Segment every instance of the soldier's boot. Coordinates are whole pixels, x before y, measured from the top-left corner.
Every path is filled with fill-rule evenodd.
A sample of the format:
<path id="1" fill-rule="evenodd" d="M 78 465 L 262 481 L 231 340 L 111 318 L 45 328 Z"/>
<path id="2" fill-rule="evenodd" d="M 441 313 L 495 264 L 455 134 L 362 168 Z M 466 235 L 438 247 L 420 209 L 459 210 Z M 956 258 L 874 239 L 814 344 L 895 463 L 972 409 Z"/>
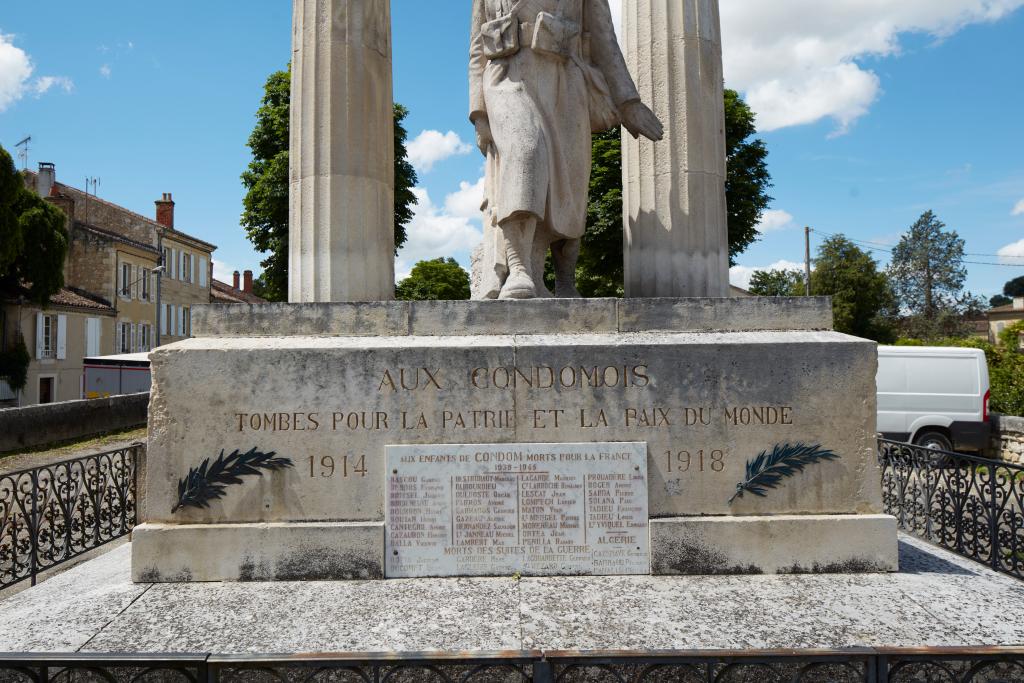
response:
<path id="1" fill-rule="evenodd" d="M 576 267 L 579 257 L 581 241 L 577 239 L 563 240 L 552 245 L 552 256 L 556 278 L 555 297 L 560 298 L 582 298 L 576 287 Z"/>
<path id="2" fill-rule="evenodd" d="M 530 271 L 533 241 L 536 223 L 534 217 L 516 220 L 510 220 L 501 226 L 505 238 L 507 263 L 509 271 L 508 276 L 500 292 L 499 299 L 529 299 L 536 298 L 537 294 L 536 288 Z"/>

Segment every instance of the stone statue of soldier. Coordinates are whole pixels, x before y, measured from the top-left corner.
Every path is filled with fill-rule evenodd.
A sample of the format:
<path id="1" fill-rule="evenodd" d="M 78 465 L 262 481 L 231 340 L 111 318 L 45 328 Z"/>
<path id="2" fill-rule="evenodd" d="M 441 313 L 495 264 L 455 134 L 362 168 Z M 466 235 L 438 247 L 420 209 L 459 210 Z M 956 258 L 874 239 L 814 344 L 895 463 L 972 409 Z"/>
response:
<path id="1" fill-rule="evenodd" d="M 475 124 L 478 146 L 487 159 L 484 204 L 484 243 L 474 252 L 474 299 L 523 299 L 553 296 L 543 282 L 546 257 L 550 248 L 556 277 L 555 297 L 577 297 L 575 271 L 586 220 L 591 159 L 591 133 L 622 124 L 633 136 L 661 140 L 664 131 L 661 122 L 641 100 L 616 39 L 608 0 L 473 0 L 470 76 L 470 120 Z"/>

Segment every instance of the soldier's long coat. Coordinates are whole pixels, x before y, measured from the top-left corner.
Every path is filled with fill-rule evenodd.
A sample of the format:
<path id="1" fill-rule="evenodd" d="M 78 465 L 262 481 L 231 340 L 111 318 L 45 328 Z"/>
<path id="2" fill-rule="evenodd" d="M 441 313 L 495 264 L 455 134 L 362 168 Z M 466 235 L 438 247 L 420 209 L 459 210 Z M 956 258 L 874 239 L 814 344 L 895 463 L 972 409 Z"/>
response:
<path id="1" fill-rule="evenodd" d="M 585 228 L 588 188 L 591 165 L 591 127 L 587 78 L 583 68 L 596 68 L 605 78 L 614 105 L 640 99 L 627 68 L 615 35 L 608 0 L 521 0 L 517 13 L 521 26 L 519 52 L 507 57 L 489 60 L 484 52 L 481 28 L 485 23 L 509 14 L 516 0 L 473 0 L 472 33 L 470 65 L 470 117 L 487 116 L 495 143 L 488 155 L 485 200 L 485 252 L 500 262 L 505 257 L 502 247 L 487 241 L 502 240 L 496 227 L 514 214 L 525 212 L 537 216 L 540 230 L 549 232 L 553 239 L 575 239 L 581 237 Z M 533 30 L 539 12 L 549 12 L 581 26 L 580 35 L 571 43 L 576 59 L 563 59 L 531 49 Z M 500 279 L 501 263 L 496 266 Z"/>

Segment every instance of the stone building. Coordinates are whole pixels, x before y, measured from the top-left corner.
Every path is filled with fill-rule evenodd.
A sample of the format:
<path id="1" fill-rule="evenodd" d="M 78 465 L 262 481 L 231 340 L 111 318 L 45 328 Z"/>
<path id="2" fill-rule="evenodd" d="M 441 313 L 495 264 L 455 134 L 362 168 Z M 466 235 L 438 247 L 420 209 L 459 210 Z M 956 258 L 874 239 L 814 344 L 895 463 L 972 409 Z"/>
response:
<path id="1" fill-rule="evenodd" d="M 169 193 L 156 202 L 156 219 L 150 219 L 57 181 L 54 164 L 40 164 L 39 173 L 26 173 L 26 185 L 65 211 L 70 239 L 64 275 L 66 287 L 43 309 L 25 303 L 23 292 L 0 292 L 0 350 L 11 347 L 21 337 L 32 356 L 27 385 L 18 398 L 5 382 L 0 381 L 0 403 L 25 405 L 82 398 L 83 357 L 146 352 L 158 346 L 187 338 L 191 333 L 191 312 L 193 305 L 211 302 L 212 254 L 216 247 L 174 228 L 174 203 Z"/>
<path id="2" fill-rule="evenodd" d="M 1011 304 L 990 309 L 988 313 L 989 329 L 989 337 L 992 342 L 997 343 L 1001 340 L 999 338 L 1004 330 L 1012 325 L 1024 320 L 1024 297 L 1016 297 Z M 1024 339 L 1021 340 L 1022 348 L 1024 348 Z"/>
<path id="3" fill-rule="evenodd" d="M 215 279 L 212 281 L 211 298 L 211 303 L 228 304 L 260 304 L 269 303 L 264 299 L 253 292 L 253 272 L 247 269 L 244 273 L 244 280 L 239 281 L 242 277 L 238 271 L 233 272 L 233 284 L 228 284 Z"/>

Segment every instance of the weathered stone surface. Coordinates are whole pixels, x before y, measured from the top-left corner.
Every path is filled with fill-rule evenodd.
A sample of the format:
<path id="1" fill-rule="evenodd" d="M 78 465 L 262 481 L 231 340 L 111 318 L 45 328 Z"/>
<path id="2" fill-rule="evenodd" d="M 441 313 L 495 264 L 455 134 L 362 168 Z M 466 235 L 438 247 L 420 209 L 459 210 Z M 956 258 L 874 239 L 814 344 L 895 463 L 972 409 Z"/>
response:
<path id="1" fill-rule="evenodd" d="M 650 573 L 650 541 L 647 496 L 647 448 L 643 443 L 529 444 L 514 443 L 497 445 L 387 446 L 386 572 L 388 577 L 533 575 L 622 575 Z"/>
<path id="2" fill-rule="evenodd" d="M 133 530 L 132 553 L 133 580 L 144 583 L 163 582 L 336 580 L 383 579 L 384 527 L 379 523 L 322 523 L 263 524 L 223 524 L 177 525 L 144 524 Z"/>
<path id="3" fill-rule="evenodd" d="M 873 343 L 832 332 L 760 332 L 744 333 L 433 337 L 319 337 L 192 339 L 152 353 L 155 383 L 151 409 L 147 513 L 149 521 L 172 523 L 300 522 L 321 520 L 382 521 L 384 516 L 385 446 L 407 444 L 648 442 L 650 511 L 654 517 L 711 514 L 826 514 L 877 513 L 882 509 L 874 442 L 876 353 Z M 173 513 L 179 480 L 209 457 L 255 448 L 293 459 L 294 468 L 247 478 L 205 509 L 188 508 Z M 776 445 L 819 444 L 840 456 L 811 466 L 762 499 L 750 495 L 730 501 L 750 459 Z"/>
<path id="4" fill-rule="evenodd" d="M 394 298 L 393 115 L 390 0 L 294 0 L 291 115 L 289 299 L 294 302 L 327 301 L 380 301 Z"/>
<path id="5" fill-rule="evenodd" d="M 623 37 L 627 63 L 638 85 L 641 98 L 654 104 L 655 113 L 667 124 L 665 139 L 657 144 L 624 136 L 623 154 L 625 242 L 625 292 L 627 297 L 697 296 L 727 296 L 729 284 L 728 234 L 725 189 L 726 163 L 722 53 L 718 0 L 684 0 L 666 3 L 661 0 L 633 0 L 623 4 Z"/>
<path id="6" fill-rule="evenodd" d="M 333 303 L 197 306 L 193 311 L 193 332 L 196 337 L 271 336 L 443 336 L 457 334 L 488 335 L 669 331 L 687 332 L 692 331 L 832 330 L 831 300 L 824 297 L 744 297 L 724 299 L 579 299 L 507 301 L 427 301 L 417 302 Z"/>
<path id="7" fill-rule="evenodd" d="M 895 518 L 885 515 L 821 515 L 779 516 L 759 517 L 695 517 L 658 519 L 651 522 L 652 550 L 652 570 L 655 575 L 776 574 L 800 574 L 890 572 L 899 570 Z"/>
<path id="8" fill-rule="evenodd" d="M 536 649 L 703 649 L 885 646 L 890 647 L 1024 645 L 1024 622 L 1011 616 L 1024 613 L 1024 583 L 914 539 L 901 538 L 900 574 L 763 576 L 664 577 L 493 579 L 432 579 L 358 582 L 308 582 L 138 585 L 130 582 L 128 548 L 121 548 L 0 603 L 0 652 L 165 652 L 266 654 L 406 651 L 483 651 Z"/>
<path id="9" fill-rule="evenodd" d="M 827 297 L 740 297 L 723 299 L 623 299 L 618 302 L 620 332 L 666 331 L 754 331 L 777 330 L 832 330 L 833 326 L 831 300 Z"/>

